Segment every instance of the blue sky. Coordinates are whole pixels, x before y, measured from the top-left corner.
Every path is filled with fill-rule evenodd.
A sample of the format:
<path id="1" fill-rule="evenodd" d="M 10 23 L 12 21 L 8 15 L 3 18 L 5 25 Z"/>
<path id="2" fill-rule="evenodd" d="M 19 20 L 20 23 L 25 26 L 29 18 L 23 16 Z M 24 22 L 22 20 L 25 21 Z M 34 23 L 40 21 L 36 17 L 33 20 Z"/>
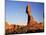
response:
<path id="1" fill-rule="evenodd" d="M 6 21 L 10 22 L 14 24 L 20 23 L 25 24 L 27 23 L 27 18 L 28 20 L 26 12 L 26 7 L 28 4 L 28 2 L 24 2 L 16 1 L 12 1 L 6 0 Z M 30 3 L 32 15 L 38 22 L 42 22 L 43 20 L 43 16 L 44 8 L 44 4 L 43 3 L 31 2 Z"/>

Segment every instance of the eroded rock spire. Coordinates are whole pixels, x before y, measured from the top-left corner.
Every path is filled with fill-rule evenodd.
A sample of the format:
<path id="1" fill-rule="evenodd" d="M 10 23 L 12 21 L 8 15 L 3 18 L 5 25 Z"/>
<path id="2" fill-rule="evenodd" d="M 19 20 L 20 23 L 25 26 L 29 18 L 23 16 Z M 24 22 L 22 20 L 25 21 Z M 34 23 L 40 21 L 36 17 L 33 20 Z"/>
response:
<path id="1" fill-rule="evenodd" d="M 26 8 L 26 12 L 28 16 L 28 21 L 27 25 L 32 23 L 29 22 L 32 21 L 32 17 L 33 18 L 31 13 L 31 9 L 30 4 L 29 2 Z"/>

